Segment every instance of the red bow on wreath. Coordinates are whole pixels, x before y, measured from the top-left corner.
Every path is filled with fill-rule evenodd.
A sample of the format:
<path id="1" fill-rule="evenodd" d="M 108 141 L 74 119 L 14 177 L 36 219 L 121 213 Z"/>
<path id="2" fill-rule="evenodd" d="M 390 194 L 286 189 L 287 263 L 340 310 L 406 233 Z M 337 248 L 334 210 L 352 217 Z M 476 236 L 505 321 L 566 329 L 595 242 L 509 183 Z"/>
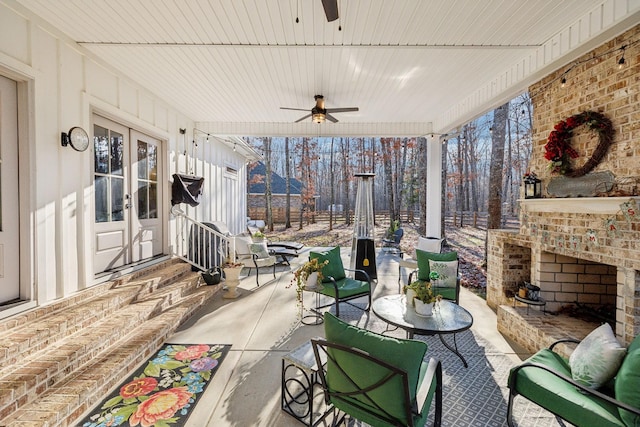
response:
<path id="1" fill-rule="evenodd" d="M 613 140 L 614 129 L 611 122 L 607 117 L 600 113 L 592 111 L 586 111 L 570 117 L 563 121 L 558 122 L 548 136 L 548 141 L 544 148 L 545 148 L 544 158 L 551 161 L 549 168 L 552 173 L 559 173 L 571 177 L 577 177 L 582 176 L 591 171 L 602 160 Z M 587 125 L 589 129 L 598 133 L 600 141 L 593 154 L 589 160 L 581 167 L 576 169 L 571 168 L 570 159 L 574 159 L 579 157 L 577 151 L 571 147 L 570 142 L 573 130 L 582 125 Z"/>

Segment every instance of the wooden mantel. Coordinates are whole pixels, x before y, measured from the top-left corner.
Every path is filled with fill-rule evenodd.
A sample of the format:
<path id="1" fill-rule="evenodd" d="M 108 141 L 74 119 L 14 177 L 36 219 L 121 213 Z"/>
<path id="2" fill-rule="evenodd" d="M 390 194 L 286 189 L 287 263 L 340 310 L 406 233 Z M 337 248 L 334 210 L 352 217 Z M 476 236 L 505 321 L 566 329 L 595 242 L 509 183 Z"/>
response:
<path id="1" fill-rule="evenodd" d="M 532 212 L 576 213 L 609 214 L 615 214 L 621 210 L 621 204 L 632 199 L 636 200 L 636 204 L 640 207 L 640 197 L 594 197 L 572 198 L 551 198 L 529 199 L 519 199 L 518 201 L 523 211 Z"/>

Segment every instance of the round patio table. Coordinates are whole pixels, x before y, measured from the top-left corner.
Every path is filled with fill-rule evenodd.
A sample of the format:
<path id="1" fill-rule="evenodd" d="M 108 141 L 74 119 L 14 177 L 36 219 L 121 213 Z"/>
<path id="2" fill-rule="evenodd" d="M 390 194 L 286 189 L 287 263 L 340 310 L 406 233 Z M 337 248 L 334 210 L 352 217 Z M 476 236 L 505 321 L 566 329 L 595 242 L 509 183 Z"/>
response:
<path id="1" fill-rule="evenodd" d="M 415 310 L 407 306 L 405 296 L 401 294 L 382 296 L 373 301 L 372 310 L 379 318 L 389 324 L 405 330 L 408 338 L 413 338 L 414 334 L 430 336 L 437 335 L 445 347 L 458 356 L 466 368 L 468 365 L 465 359 L 458 350 L 455 334 L 469 329 L 473 323 L 473 317 L 467 310 L 451 301 L 443 300 L 435 304 L 432 316 L 425 317 L 417 315 Z M 442 336 L 449 334 L 453 335 L 453 346 L 446 342 Z"/>

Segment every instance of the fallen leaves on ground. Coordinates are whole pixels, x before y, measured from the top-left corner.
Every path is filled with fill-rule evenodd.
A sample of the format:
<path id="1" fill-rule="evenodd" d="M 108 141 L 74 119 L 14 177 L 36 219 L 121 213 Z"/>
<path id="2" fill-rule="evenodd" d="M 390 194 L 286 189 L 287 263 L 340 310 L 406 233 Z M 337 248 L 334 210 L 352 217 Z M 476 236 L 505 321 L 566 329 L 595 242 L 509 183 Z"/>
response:
<path id="1" fill-rule="evenodd" d="M 468 226 L 459 227 L 447 222 L 445 229 L 445 251 L 453 250 L 458 252 L 461 281 L 462 286 L 479 290 L 484 290 L 486 286 L 485 251 L 486 229 Z M 265 231 L 269 240 L 296 241 L 302 243 L 306 246 L 318 246 L 323 247 L 334 246 L 351 247 L 353 236 L 353 225 L 347 225 L 343 223 L 335 224 L 330 231 L 328 222 L 308 223 L 301 228 L 296 224 L 287 230 L 281 225 L 275 226 L 274 231 Z M 402 250 L 407 253 L 412 253 L 418 239 L 419 233 L 415 224 L 401 224 L 405 232 L 400 245 Z M 378 244 L 386 235 L 388 224 L 375 226 L 375 240 Z"/>

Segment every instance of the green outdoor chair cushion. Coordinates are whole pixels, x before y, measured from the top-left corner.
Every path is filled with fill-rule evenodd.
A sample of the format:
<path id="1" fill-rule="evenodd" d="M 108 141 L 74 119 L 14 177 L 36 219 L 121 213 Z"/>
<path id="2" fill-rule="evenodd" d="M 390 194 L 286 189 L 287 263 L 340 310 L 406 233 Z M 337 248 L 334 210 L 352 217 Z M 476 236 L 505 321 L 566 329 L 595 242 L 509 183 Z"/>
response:
<path id="1" fill-rule="evenodd" d="M 540 368 L 532 367 L 526 367 L 518 371 L 517 376 L 516 388 L 518 393 L 548 410 L 558 414 L 573 424 L 583 426 L 614 427 L 625 427 L 618 415 L 617 407 L 596 397 L 583 394 L 573 385 Z M 571 372 L 567 360 L 551 350 L 543 349 L 532 356 L 525 362 L 539 363 L 555 370 L 571 378 Z M 514 374 L 512 369 L 510 376 Z"/>
<path id="2" fill-rule="evenodd" d="M 349 325 L 327 311 L 324 315 L 325 334 L 328 341 L 360 349 L 379 359 L 407 372 L 411 401 L 415 401 L 418 383 L 422 373 L 422 363 L 427 350 L 426 342 L 388 337 L 364 329 Z M 346 372 L 361 385 L 374 383 L 389 373 L 387 369 L 371 362 L 367 362 L 356 356 L 339 352 L 332 352 Z M 405 408 L 403 400 L 403 385 L 398 377 L 380 389 L 370 392 L 370 396 L 389 413 L 401 420 L 405 420 Z M 353 385 L 328 361 L 326 381 L 330 390 L 347 391 L 355 390 Z M 373 425 L 388 425 L 373 415 L 359 409 L 355 406 L 339 400 L 333 400 L 334 405 L 358 419 Z M 368 401 L 361 396 L 353 396 L 352 400 L 369 405 Z M 371 406 L 371 410 L 375 413 L 377 409 Z"/>
<path id="3" fill-rule="evenodd" d="M 328 259 L 329 263 L 322 269 L 323 282 L 327 282 L 330 281 L 329 276 L 334 277 L 335 281 L 345 278 L 346 276 L 340 253 L 340 247 L 335 247 L 331 249 L 323 251 L 314 251 L 310 252 L 309 259 L 318 259 L 321 263 Z"/>
<path id="4" fill-rule="evenodd" d="M 624 359 L 615 379 L 615 398 L 636 408 L 640 408 L 640 334 L 632 342 L 627 350 L 627 354 Z M 640 417 L 637 416 L 623 409 L 619 409 L 620 416 L 627 427 L 635 426 L 640 426 Z"/>
<path id="5" fill-rule="evenodd" d="M 437 253 L 432 252 L 428 252 L 417 249 L 416 252 L 416 256 L 418 267 L 418 280 L 429 280 L 430 269 L 429 260 L 440 261 L 454 261 L 458 259 L 458 255 L 457 252 Z"/>
<path id="6" fill-rule="evenodd" d="M 370 284 L 366 281 L 362 281 L 349 278 L 345 278 L 335 281 L 338 287 L 339 297 L 342 298 L 363 294 L 370 292 Z M 325 281 L 323 286 L 316 291 L 320 293 L 335 298 L 335 288 L 329 281 Z"/>
<path id="7" fill-rule="evenodd" d="M 456 288 L 444 287 L 432 287 L 432 289 L 435 295 L 440 295 L 445 299 L 453 301 L 457 300 L 456 299 Z"/>

